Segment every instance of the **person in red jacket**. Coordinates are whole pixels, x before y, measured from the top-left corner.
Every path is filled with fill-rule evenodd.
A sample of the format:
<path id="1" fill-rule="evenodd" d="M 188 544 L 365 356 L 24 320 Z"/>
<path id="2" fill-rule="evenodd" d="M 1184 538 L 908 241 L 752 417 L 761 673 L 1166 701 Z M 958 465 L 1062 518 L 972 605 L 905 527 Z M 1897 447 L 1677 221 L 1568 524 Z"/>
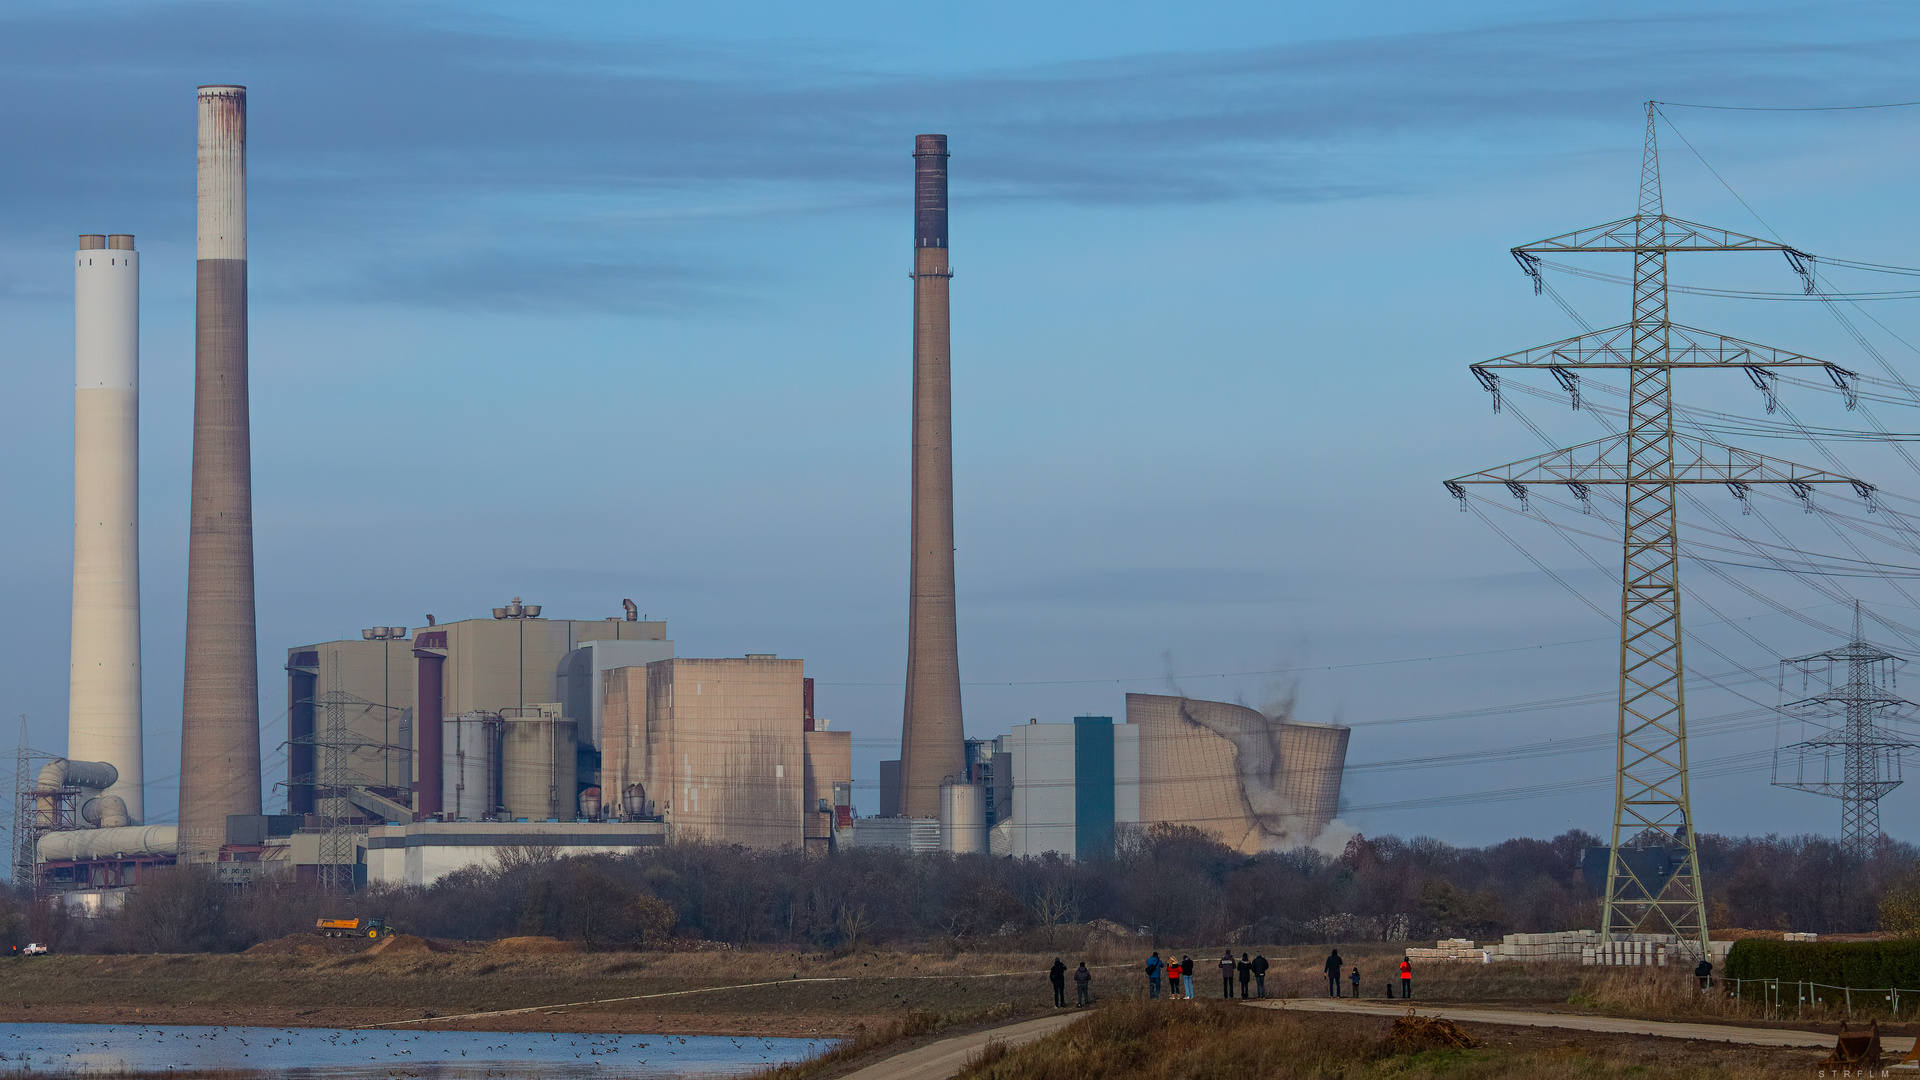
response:
<path id="1" fill-rule="evenodd" d="M 1399 969 L 1402 998 L 1410 1000 L 1412 992 L 1412 974 L 1409 960 L 1403 959 L 1399 965 Z"/>
<path id="2" fill-rule="evenodd" d="M 1175 960 L 1168 964 L 1169 1000 L 1183 999 L 1182 985 L 1183 967 L 1181 961 Z"/>

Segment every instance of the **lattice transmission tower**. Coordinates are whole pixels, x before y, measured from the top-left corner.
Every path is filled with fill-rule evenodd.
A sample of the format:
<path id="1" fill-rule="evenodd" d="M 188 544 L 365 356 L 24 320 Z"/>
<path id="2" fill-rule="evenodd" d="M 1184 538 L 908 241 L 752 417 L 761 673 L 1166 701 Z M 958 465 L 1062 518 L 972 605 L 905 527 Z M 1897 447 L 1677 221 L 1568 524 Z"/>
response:
<path id="1" fill-rule="evenodd" d="M 1501 370 L 1546 370 L 1577 399 L 1581 371 L 1626 371 L 1629 402 L 1625 430 L 1601 439 L 1444 482 L 1465 510 L 1468 485 L 1504 485 L 1524 506 L 1529 485 L 1564 485 L 1587 507 L 1592 485 L 1618 485 L 1624 511 L 1615 806 L 1601 932 L 1608 935 L 1636 932 L 1670 932 L 1705 949 L 1707 926 L 1690 797 L 1682 646 L 1676 485 L 1724 484 L 1743 502 L 1751 484 L 1783 484 L 1805 501 L 1816 484 L 1848 484 L 1872 507 L 1873 487 L 1859 480 L 1730 447 L 1674 431 L 1671 377 L 1675 369 L 1741 370 L 1767 391 L 1772 367 L 1818 367 L 1845 389 L 1852 385 L 1853 373 L 1826 361 L 1674 323 L 1667 312 L 1667 257 L 1674 252 L 1781 252 L 1811 288 L 1811 257 L 1787 245 L 1671 217 L 1664 213 L 1655 129 L 1656 107 L 1648 102 L 1638 214 L 1510 249 L 1540 291 L 1540 260 L 1545 256 L 1596 253 L 1632 254 L 1634 266 L 1630 322 L 1470 365 L 1498 409 Z"/>
<path id="2" fill-rule="evenodd" d="M 1800 672 L 1804 690 L 1817 688 L 1811 695 L 1782 706 L 1783 711 L 1820 722 L 1824 730 L 1816 737 L 1776 750 L 1772 781 L 1775 785 L 1833 797 L 1840 801 L 1842 846 L 1862 860 L 1871 856 L 1881 834 L 1879 800 L 1902 783 L 1902 756 L 1915 747 L 1886 724 L 1914 706 L 1896 694 L 1897 671 L 1906 661 L 1864 640 L 1860 607 L 1856 600 L 1851 642 L 1838 649 L 1782 661 L 1783 690 L 1789 673 Z"/>

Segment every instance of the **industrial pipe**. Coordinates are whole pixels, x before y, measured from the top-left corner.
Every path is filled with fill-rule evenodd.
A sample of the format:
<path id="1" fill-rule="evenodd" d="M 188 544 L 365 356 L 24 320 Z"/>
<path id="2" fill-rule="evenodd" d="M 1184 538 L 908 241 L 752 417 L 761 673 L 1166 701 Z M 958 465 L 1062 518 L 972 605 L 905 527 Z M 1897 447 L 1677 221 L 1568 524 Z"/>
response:
<path id="1" fill-rule="evenodd" d="M 71 760 L 67 758 L 53 758 L 40 769 L 36 786 L 37 791 L 51 792 L 71 787 L 103 791 L 114 786 L 119 779 L 119 772 L 113 764 L 105 762 Z"/>
<path id="2" fill-rule="evenodd" d="M 83 860 L 145 855 L 169 855 L 179 852 L 177 825 L 151 825 L 147 826 L 60 831 L 44 835 L 38 841 L 37 854 L 40 861 L 63 860 Z"/>
<path id="3" fill-rule="evenodd" d="M 418 749 L 417 758 L 419 775 L 415 785 L 415 820 L 426 820 L 443 810 L 443 673 L 445 654 L 416 648 L 413 653 L 417 661 L 415 727 Z"/>

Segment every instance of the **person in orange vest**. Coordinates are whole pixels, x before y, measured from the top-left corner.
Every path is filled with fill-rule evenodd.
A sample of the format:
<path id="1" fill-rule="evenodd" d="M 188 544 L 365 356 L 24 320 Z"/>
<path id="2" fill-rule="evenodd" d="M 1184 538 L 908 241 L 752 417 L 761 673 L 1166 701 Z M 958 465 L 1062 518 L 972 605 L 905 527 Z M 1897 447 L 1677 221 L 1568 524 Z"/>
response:
<path id="1" fill-rule="evenodd" d="M 1399 965 L 1402 998 L 1410 1000 L 1412 992 L 1412 974 L 1410 962 L 1404 958 Z"/>

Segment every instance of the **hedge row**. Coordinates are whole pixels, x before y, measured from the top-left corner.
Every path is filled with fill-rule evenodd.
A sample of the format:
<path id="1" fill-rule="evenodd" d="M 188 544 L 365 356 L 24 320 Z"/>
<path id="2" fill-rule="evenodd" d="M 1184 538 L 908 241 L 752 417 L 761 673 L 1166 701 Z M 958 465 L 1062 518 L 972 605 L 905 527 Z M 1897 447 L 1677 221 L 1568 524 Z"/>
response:
<path id="1" fill-rule="evenodd" d="M 1867 989 L 1894 988 L 1920 990 L 1920 941 L 1838 942 L 1791 942 L 1749 939 L 1734 943 L 1725 966 L 1725 976 L 1737 979 L 1774 979 Z"/>

